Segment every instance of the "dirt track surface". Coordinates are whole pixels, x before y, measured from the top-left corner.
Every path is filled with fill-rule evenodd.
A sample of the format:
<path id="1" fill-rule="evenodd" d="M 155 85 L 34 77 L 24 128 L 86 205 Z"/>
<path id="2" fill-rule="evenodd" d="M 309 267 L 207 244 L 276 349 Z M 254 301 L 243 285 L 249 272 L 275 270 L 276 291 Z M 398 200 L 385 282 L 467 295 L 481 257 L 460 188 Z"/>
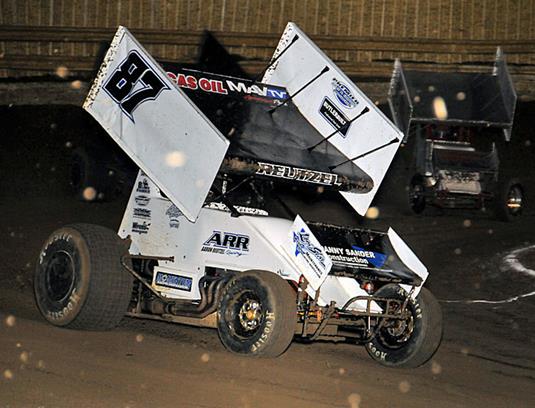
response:
<path id="1" fill-rule="evenodd" d="M 386 369 L 373 362 L 362 347 L 335 343 L 293 344 L 282 357 L 275 359 L 252 359 L 227 353 L 219 341 L 216 331 L 126 318 L 116 330 L 109 332 L 83 332 L 56 328 L 44 322 L 33 303 L 31 278 L 40 246 L 51 231 L 69 222 L 93 222 L 116 229 L 122 216 L 124 198 L 108 205 L 76 202 L 66 190 L 66 156 L 70 147 L 66 144 L 77 137 L 68 132 L 72 127 L 53 117 L 42 118 L 37 115 L 24 122 L 21 115 L 3 111 L 0 119 L 9 126 L 0 156 L 1 185 L 0 275 L 0 407 L 361 407 L 535 407 L 535 296 L 498 304 L 472 303 L 471 299 L 504 300 L 535 291 L 535 278 L 504 266 L 502 258 L 512 250 L 534 244 L 535 217 L 531 215 L 514 224 L 501 223 L 484 214 L 457 212 L 438 216 L 402 217 L 392 211 L 381 211 L 379 219 L 368 224 L 374 228 L 385 228 L 390 225 L 405 239 L 431 271 L 427 286 L 440 300 L 468 300 L 457 303 L 442 302 L 445 322 L 443 344 L 431 362 L 415 370 Z M 519 260 L 528 268 L 535 269 L 535 256 L 525 252 Z"/>

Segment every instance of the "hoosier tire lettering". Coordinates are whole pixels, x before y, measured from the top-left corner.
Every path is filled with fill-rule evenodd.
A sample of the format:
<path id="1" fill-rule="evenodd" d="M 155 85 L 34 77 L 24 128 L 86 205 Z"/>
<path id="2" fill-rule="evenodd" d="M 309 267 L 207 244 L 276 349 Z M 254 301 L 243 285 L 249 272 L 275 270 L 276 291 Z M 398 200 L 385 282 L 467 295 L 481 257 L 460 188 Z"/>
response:
<path id="1" fill-rule="evenodd" d="M 100 330 L 110 329 L 117 325 L 126 311 L 132 292 L 132 279 L 122 266 L 120 260 L 126 249 L 115 232 L 100 226 L 88 224 L 74 224 L 62 228 L 53 233 L 43 246 L 34 276 L 34 292 L 37 305 L 44 318 L 54 325 L 77 329 Z"/>
<path id="2" fill-rule="evenodd" d="M 442 338 L 442 314 L 439 303 L 426 288 L 422 288 L 416 299 L 410 298 L 407 304 L 408 315 L 404 318 L 397 319 L 393 318 L 383 320 L 383 324 L 375 334 L 374 338 L 366 344 L 367 353 L 375 360 L 385 366 L 405 368 L 412 368 L 420 366 L 430 359 L 437 350 Z M 408 295 L 400 286 L 393 284 L 386 284 L 373 295 L 382 298 L 395 300 L 399 302 L 391 302 L 390 313 L 397 313 Z M 377 301 L 384 310 L 387 303 Z"/>
<path id="3" fill-rule="evenodd" d="M 47 311 L 47 313 L 48 317 L 52 320 L 60 320 L 65 317 L 68 313 L 73 311 L 75 306 L 78 304 L 81 299 L 76 292 L 76 288 L 74 288 L 69 298 L 69 301 L 65 307 L 60 311 L 55 312 L 53 311 Z"/>
<path id="4" fill-rule="evenodd" d="M 372 344 L 374 343 L 368 343 L 368 351 L 372 354 L 374 355 L 375 359 L 378 359 L 383 361 L 386 359 L 387 353 L 379 350 Z"/>
<path id="5" fill-rule="evenodd" d="M 274 313 L 268 312 L 266 314 L 266 320 L 265 327 L 259 340 L 251 346 L 251 351 L 254 352 L 256 351 L 267 341 L 272 330 L 273 324 L 274 319 L 275 321 L 275 317 Z"/>

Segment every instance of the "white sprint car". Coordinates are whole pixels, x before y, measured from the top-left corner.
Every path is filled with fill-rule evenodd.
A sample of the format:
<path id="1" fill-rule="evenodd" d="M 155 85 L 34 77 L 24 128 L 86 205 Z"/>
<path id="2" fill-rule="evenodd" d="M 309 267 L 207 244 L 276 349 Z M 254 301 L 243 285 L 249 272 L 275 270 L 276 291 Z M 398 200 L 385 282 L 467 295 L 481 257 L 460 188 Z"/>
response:
<path id="1" fill-rule="evenodd" d="M 119 28 L 85 102 L 84 107 L 140 168 L 118 233 L 97 225 L 73 224 L 53 232 L 41 250 L 34 281 L 36 301 L 43 316 L 54 325 L 79 329 L 110 329 L 125 315 L 216 328 L 225 347 L 233 352 L 256 356 L 278 356 L 288 348 L 293 339 L 347 341 L 364 345 L 372 358 L 386 366 L 417 367 L 430 359 L 442 341 L 442 317 L 439 303 L 423 285 L 429 272 L 393 229 L 383 232 L 306 221 L 282 204 L 275 212 L 278 186 L 290 185 L 296 195 L 308 190 L 337 191 L 362 216 L 367 210 L 402 139 L 400 132 L 294 23 L 288 23 L 271 63 L 258 81 L 189 70 L 163 70 L 124 27 Z"/>

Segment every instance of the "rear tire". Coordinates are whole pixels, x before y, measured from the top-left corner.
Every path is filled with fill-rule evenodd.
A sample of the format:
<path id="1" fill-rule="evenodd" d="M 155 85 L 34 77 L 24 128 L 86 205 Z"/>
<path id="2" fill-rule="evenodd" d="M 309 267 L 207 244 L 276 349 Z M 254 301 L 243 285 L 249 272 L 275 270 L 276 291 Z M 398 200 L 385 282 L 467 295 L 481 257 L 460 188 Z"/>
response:
<path id="1" fill-rule="evenodd" d="M 518 220 L 521 216 L 524 208 L 525 200 L 524 190 L 518 179 L 510 179 L 505 182 L 498 184 L 495 196 L 495 214 L 498 219 L 507 222 L 512 222 Z"/>
<path id="2" fill-rule="evenodd" d="M 425 187 L 422 180 L 421 176 L 414 176 L 410 181 L 408 188 L 407 194 L 408 206 L 413 214 L 422 214 L 426 208 Z"/>
<path id="3" fill-rule="evenodd" d="M 385 319 L 383 326 L 377 332 L 372 340 L 366 344 L 366 349 L 369 355 L 376 361 L 385 366 L 403 368 L 413 368 L 422 365 L 432 357 L 440 345 L 442 334 L 442 313 L 439 303 L 426 288 L 422 288 L 416 299 L 410 298 L 407 307 L 410 314 L 406 320 L 396 319 Z M 388 284 L 378 290 L 373 296 L 399 300 L 401 304 L 407 298 L 407 292 L 397 285 L 393 284 Z M 387 306 L 381 303 L 381 307 L 385 308 Z"/>
<path id="4" fill-rule="evenodd" d="M 296 294 L 287 282 L 274 273 L 262 271 L 248 271 L 238 274 L 230 280 L 224 290 L 218 311 L 218 332 L 223 345 L 230 351 L 251 356 L 275 357 L 283 353 L 290 346 L 295 330 L 297 316 L 296 303 Z"/>
<path id="5" fill-rule="evenodd" d="M 76 329 L 99 330 L 107 330 L 116 326 L 127 310 L 132 291 L 133 279 L 121 264 L 121 257 L 127 250 L 115 232 L 101 226 L 88 224 L 74 224 L 59 229 L 50 235 L 41 250 L 34 277 L 34 292 L 37 305 L 44 318 L 54 325 Z"/>

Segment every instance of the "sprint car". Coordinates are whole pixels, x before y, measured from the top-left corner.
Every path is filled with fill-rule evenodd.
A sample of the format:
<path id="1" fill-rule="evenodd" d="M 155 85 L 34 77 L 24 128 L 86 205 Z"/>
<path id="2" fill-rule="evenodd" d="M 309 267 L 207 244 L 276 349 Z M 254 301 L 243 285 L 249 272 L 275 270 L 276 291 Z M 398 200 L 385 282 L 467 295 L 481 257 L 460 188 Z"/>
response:
<path id="1" fill-rule="evenodd" d="M 524 187 L 517 175 L 502 171 L 500 167 L 500 145 L 504 154 L 507 149 L 507 143 L 511 138 L 517 97 L 502 50 L 498 49 L 492 72 L 459 73 L 414 71 L 404 69 L 400 61 L 396 61 L 389 94 L 389 106 L 396 125 L 404 131 L 404 148 L 394 164 L 395 172 L 405 177 L 397 184 L 405 187 L 398 201 L 412 213 L 421 214 L 430 206 L 445 208 L 490 209 L 498 219 L 505 221 L 518 220 L 524 209 Z"/>
<path id="2" fill-rule="evenodd" d="M 345 341 L 364 345 L 370 356 L 381 364 L 394 367 L 416 367 L 428 361 L 438 349 L 442 335 L 442 313 L 438 302 L 424 286 L 429 271 L 393 229 L 383 232 L 304 220 L 278 199 L 276 186 L 285 185 L 296 195 L 311 190 L 330 190 L 346 200 L 359 215 L 365 214 L 400 143 L 402 134 L 296 25 L 289 22 L 271 62 L 258 82 L 196 71 L 167 73 L 123 26 L 119 28 L 83 106 L 95 118 L 139 169 L 118 233 L 94 224 L 70 224 L 52 233 L 41 249 L 34 279 L 35 299 L 44 318 L 53 325 L 78 329 L 101 330 L 114 328 L 124 315 L 215 328 L 225 348 L 244 355 L 273 357 L 282 354 L 294 339 Z"/>

